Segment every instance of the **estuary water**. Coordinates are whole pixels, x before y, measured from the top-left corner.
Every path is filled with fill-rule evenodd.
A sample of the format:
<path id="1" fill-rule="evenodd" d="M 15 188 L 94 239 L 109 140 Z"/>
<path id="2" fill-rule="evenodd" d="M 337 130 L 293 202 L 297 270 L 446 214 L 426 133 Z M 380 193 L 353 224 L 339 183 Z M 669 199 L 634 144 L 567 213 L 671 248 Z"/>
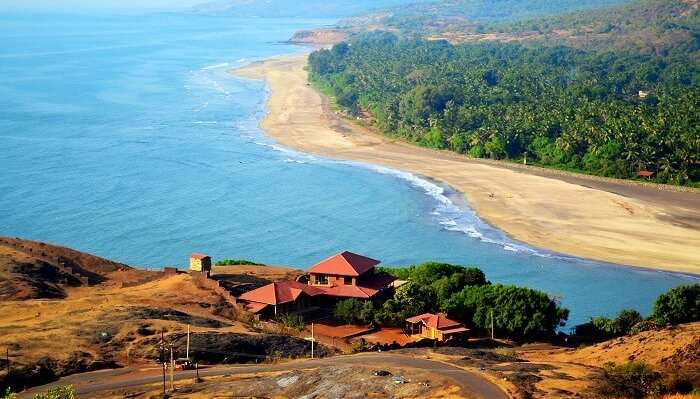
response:
<path id="1" fill-rule="evenodd" d="M 647 313 L 655 296 L 674 286 L 698 280 L 688 276 L 622 267 L 563 256 L 517 243 L 483 222 L 448 188 L 411 174 L 365 165 L 316 158 L 279 147 L 256 126 L 265 113 L 266 89 L 264 83 L 231 77 L 227 72 L 231 67 L 306 49 L 281 43 L 299 29 L 331 24 L 332 20 L 287 18 L 241 18 L 178 13 L 109 15 L 105 14 L 78 15 L 2 13 L 0 21 L 0 234 L 57 243 L 140 267 L 184 266 L 191 251 L 206 252 L 216 258 L 246 258 L 266 263 L 305 267 L 340 250 L 350 250 L 382 260 L 387 265 L 406 265 L 431 259 L 481 267 L 491 281 L 536 287 L 556 296 L 571 310 L 570 325 L 631 307 Z"/>

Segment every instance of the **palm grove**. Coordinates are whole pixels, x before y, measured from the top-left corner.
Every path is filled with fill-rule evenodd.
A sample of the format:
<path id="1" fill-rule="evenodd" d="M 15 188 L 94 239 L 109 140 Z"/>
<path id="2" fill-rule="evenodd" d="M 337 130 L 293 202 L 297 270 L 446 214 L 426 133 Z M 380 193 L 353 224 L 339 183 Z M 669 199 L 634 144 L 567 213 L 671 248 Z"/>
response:
<path id="1" fill-rule="evenodd" d="M 635 52 L 589 51 L 561 46 L 528 46 L 500 42 L 452 45 L 444 41 L 430 41 L 414 38 L 400 38 L 392 34 L 379 32 L 361 35 L 349 43 L 341 43 L 328 50 L 315 51 L 310 57 L 310 78 L 318 87 L 335 98 L 339 106 L 354 114 L 369 112 L 378 128 L 385 132 L 432 148 L 447 149 L 481 158 L 523 160 L 540 165 L 611 177 L 630 178 L 643 169 L 654 171 L 658 182 L 696 186 L 700 180 L 700 67 L 682 50 L 663 55 L 646 55 Z"/>

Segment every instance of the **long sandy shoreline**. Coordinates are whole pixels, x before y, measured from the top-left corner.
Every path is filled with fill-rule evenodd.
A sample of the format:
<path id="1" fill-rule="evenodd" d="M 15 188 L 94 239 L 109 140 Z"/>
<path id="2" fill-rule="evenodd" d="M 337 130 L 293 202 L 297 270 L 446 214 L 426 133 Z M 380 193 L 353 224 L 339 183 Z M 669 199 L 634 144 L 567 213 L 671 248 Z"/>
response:
<path id="1" fill-rule="evenodd" d="M 424 175 L 445 183 L 460 191 L 480 217 L 515 239 L 537 247 L 575 256 L 614 263 L 700 275 L 700 197 L 697 193 L 661 192 L 652 188 L 588 182 L 584 179 L 550 176 L 544 171 L 530 171 L 472 160 L 461 155 L 423 148 L 385 137 L 345 120 L 331 112 L 324 97 L 307 84 L 306 55 L 294 55 L 260 62 L 232 71 L 236 76 L 265 80 L 269 87 L 268 114 L 260 124 L 265 132 L 283 145 L 309 153 L 340 159 L 366 162 Z"/>

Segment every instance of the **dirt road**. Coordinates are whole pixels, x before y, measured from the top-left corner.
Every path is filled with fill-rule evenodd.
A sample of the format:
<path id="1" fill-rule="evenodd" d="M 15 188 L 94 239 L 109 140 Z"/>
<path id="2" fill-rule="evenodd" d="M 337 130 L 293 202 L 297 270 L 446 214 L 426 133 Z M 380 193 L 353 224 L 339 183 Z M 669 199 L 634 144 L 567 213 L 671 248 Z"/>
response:
<path id="1" fill-rule="evenodd" d="M 249 373 L 294 370 L 300 368 L 347 365 L 363 365 L 380 364 L 400 368 L 412 368 L 436 372 L 450 379 L 462 389 L 462 393 L 467 397 L 472 398 L 499 399 L 508 397 L 500 388 L 482 376 L 448 364 L 431 360 L 389 353 L 365 353 L 356 355 L 340 356 L 309 360 L 299 360 L 281 364 L 245 365 L 218 367 L 200 370 L 200 377 L 243 374 Z M 29 390 L 19 395 L 20 398 L 31 397 L 35 394 L 44 391 L 53 386 L 70 384 L 74 386 L 77 395 L 94 395 L 99 392 L 128 387 L 136 387 L 162 381 L 162 376 L 154 370 L 140 373 L 132 369 L 118 369 L 78 374 L 63 378 L 57 382 Z M 191 371 L 177 371 L 174 380 L 192 379 L 195 373 Z"/>

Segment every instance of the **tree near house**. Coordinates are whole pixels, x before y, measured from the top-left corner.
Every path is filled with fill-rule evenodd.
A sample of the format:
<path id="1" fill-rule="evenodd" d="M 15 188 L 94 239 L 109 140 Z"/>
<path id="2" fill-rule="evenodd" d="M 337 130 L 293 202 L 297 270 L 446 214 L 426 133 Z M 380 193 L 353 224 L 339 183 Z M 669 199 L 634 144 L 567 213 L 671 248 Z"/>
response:
<path id="1" fill-rule="evenodd" d="M 548 338 L 555 334 L 557 328 L 561 326 L 568 317 L 569 309 L 562 308 L 551 298 L 543 292 L 527 288 L 508 285 L 495 284 L 493 285 L 469 286 L 451 297 L 445 304 L 444 310 L 453 318 L 457 320 L 484 330 L 490 327 L 492 314 L 495 330 L 512 338 L 527 340 L 531 339 Z"/>
<path id="2" fill-rule="evenodd" d="M 370 301 L 361 301 L 354 298 L 343 300 L 337 303 L 334 310 L 334 314 L 335 318 L 345 323 L 352 324 L 364 324 L 362 325 L 371 324 L 374 320 L 374 315 L 375 311 L 373 303 Z"/>
<path id="3" fill-rule="evenodd" d="M 379 324 L 399 326 L 403 324 L 406 318 L 419 314 L 436 310 L 437 306 L 437 298 L 433 288 L 428 285 L 422 285 L 411 281 L 397 288 L 393 298 L 385 302 L 380 309 L 376 310 L 375 321 Z"/>

